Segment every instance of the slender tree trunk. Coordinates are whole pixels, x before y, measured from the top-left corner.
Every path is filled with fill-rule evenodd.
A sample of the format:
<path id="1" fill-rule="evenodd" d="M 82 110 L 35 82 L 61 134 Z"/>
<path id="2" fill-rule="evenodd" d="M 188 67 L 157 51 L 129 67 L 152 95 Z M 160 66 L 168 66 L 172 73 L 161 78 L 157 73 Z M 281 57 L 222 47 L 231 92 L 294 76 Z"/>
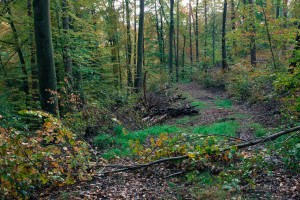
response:
<path id="1" fill-rule="evenodd" d="M 190 63 L 192 67 L 193 64 L 193 55 L 192 40 L 192 9 L 191 0 L 189 0 L 189 41 L 190 45 L 189 43 L 190 47 Z"/>
<path id="2" fill-rule="evenodd" d="M 215 66 L 215 48 L 216 44 L 215 39 L 215 34 L 216 30 L 215 32 L 216 21 L 215 4 L 215 0 L 213 2 L 213 20 L 212 27 L 213 25 L 212 30 L 212 55 L 213 59 L 212 57 L 213 66 Z"/>
<path id="3" fill-rule="evenodd" d="M 14 39 L 14 43 L 15 49 L 18 55 L 21 67 L 23 74 L 22 81 L 23 79 L 23 91 L 27 94 L 29 94 L 29 87 L 28 74 L 25 61 L 23 52 L 21 48 L 20 40 L 18 35 L 16 27 L 11 17 L 12 17 L 12 13 L 10 7 L 6 1 L 6 0 L 4 1 L 7 11 L 8 15 L 9 14 L 8 18 L 8 22 L 12 30 Z"/>
<path id="4" fill-rule="evenodd" d="M 162 11 L 163 13 L 163 9 L 161 6 L 160 11 L 160 34 L 162 45 L 162 57 L 163 65 L 165 66 L 166 61 L 165 60 L 165 42 L 164 37 L 163 22 L 163 15 Z"/>
<path id="5" fill-rule="evenodd" d="M 222 27 L 222 69 L 224 70 L 228 69 L 227 61 L 226 46 L 226 27 L 227 11 L 227 0 L 224 0 L 223 14 Z"/>
<path id="6" fill-rule="evenodd" d="M 176 46 L 177 44 L 176 59 L 176 82 L 180 81 L 179 80 L 179 33 L 180 35 L 179 29 L 179 25 L 180 15 L 179 8 L 180 0 L 177 0 L 177 31 L 176 31 L 177 33 L 176 38 L 177 42 Z"/>
<path id="7" fill-rule="evenodd" d="M 196 22 L 195 26 L 195 30 L 196 44 L 196 62 L 198 66 L 199 60 L 199 22 L 198 18 L 199 6 L 199 0 L 197 0 L 196 3 L 196 15 L 195 19 L 196 17 L 195 24 Z"/>
<path id="8" fill-rule="evenodd" d="M 276 0 L 276 19 L 278 19 L 280 15 L 280 4 L 281 0 Z"/>
<path id="9" fill-rule="evenodd" d="M 31 84 L 33 96 L 37 96 L 36 91 L 37 93 L 38 87 L 38 72 L 36 64 L 36 57 L 35 59 L 36 54 L 34 44 L 34 29 L 32 26 L 32 32 L 31 30 L 29 35 L 30 43 L 30 58 L 31 72 L 31 76 L 32 86 Z M 27 14 L 30 19 L 33 19 L 32 10 L 32 0 L 27 0 Z"/>
<path id="10" fill-rule="evenodd" d="M 174 11 L 173 13 L 174 5 L 174 0 L 170 0 L 170 20 L 169 37 L 169 72 L 172 77 L 173 69 L 173 42 L 174 26 Z"/>
<path id="11" fill-rule="evenodd" d="M 135 67 L 134 73 L 135 77 L 137 73 L 136 71 L 137 57 L 137 18 L 136 20 L 137 16 L 137 12 L 136 14 L 137 11 L 136 6 L 137 8 L 136 1 L 137 0 L 134 0 L 134 44 L 133 55 L 134 53 L 133 63 Z"/>
<path id="12" fill-rule="evenodd" d="M 231 0 L 231 7 L 230 5 L 231 9 L 231 23 L 232 25 L 231 30 L 234 31 L 235 31 L 236 27 L 235 22 L 235 5 L 234 0 Z M 236 40 L 237 39 L 233 38 L 233 48 L 237 47 L 236 46 Z"/>
<path id="13" fill-rule="evenodd" d="M 58 108 L 57 93 L 57 86 L 56 75 L 53 56 L 53 50 L 51 30 L 50 25 L 51 25 L 50 20 L 50 4 L 49 0 L 33 0 L 34 14 L 34 22 L 35 32 L 36 48 L 38 68 L 41 100 L 42 109 L 52 114 L 59 116 Z"/>
<path id="14" fill-rule="evenodd" d="M 137 57 L 137 72 L 135 82 L 135 89 L 136 93 L 140 93 L 142 88 L 142 79 L 143 57 L 143 40 L 144 22 L 144 0 L 140 0 L 140 11 L 139 20 L 138 39 L 138 44 L 137 48 L 138 52 Z"/>
<path id="15" fill-rule="evenodd" d="M 72 91 L 73 85 L 73 71 L 72 73 L 73 67 L 73 62 L 70 53 L 70 49 L 69 42 L 70 44 L 69 33 L 69 23 L 68 6 L 69 8 L 68 1 L 66 0 L 62 0 L 62 18 L 63 36 L 63 44 L 64 42 L 63 49 L 63 59 L 65 71 L 65 79 L 67 82 L 67 87 L 68 95 L 70 95 Z"/>
<path id="16" fill-rule="evenodd" d="M 207 23 L 208 25 L 207 18 L 207 0 L 204 0 L 204 15 L 205 27 L 205 31 L 204 46 L 204 68 L 207 73 L 208 68 L 207 70 L 207 35 L 208 29 L 207 25 L 208 27 Z"/>
<path id="17" fill-rule="evenodd" d="M 185 57 L 186 43 L 186 38 L 187 28 L 183 36 L 183 40 L 182 55 L 182 70 L 181 74 L 182 72 L 181 76 L 183 80 L 185 77 Z"/>
<path id="18" fill-rule="evenodd" d="M 130 15 L 129 0 L 125 0 L 126 6 L 126 15 L 127 33 L 127 62 L 126 60 L 127 68 L 127 86 L 131 88 L 132 87 L 133 87 L 132 75 L 131 68 L 131 54 L 132 50 L 131 33 Z"/>
<path id="19" fill-rule="evenodd" d="M 266 14 L 263 3 L 262 4 L 262 0 L 260 0 L 260 1 L 262 8 L 264 18 L 265 24 L 267 35 L 268 40 L 269 44 L 270 51 L 272 56 L 273 66 L 275 70 L 277 68 L 276 63 L 276 61 L 273 49 L 271 35 L 269 29 L 268 22 Z"/>
<path id="20" fill-rule="evenodd" d="M 254 68 L 256 65 L 256 43 L 255 39 L 256 33 L 255 20 L 255 16 L 254 5 L 253 0 L 249 0 L 250 8 L 250 15 L 249 17 L 251 22 L 250 27 L 251 31 L 250 42 L 250 49 L 251 59 L 250 57 L 251 64 Z"/>

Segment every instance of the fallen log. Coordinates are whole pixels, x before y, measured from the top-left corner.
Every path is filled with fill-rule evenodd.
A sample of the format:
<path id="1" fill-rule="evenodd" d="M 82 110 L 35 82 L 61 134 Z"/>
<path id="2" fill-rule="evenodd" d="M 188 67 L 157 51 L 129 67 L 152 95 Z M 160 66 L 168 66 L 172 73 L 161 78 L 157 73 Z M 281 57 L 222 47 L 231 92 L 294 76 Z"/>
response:
<path id="1" fill-rule="evenodd" d="M 174 108 L 163 108 L 153 109 L 151 112 L 150 116 L 163 115 L 167 114 L 168 116 L 172 117 L 176 117 L 186 115 L 191 115 L 198 114 L 198 111 L 194 108 L 197 106 L 186 106 L 188 107 Z"/>
<path id="2" fill-rule="evenodd" d="M 148 163 L 144 164 L 128 165 L 122 165 L 118 164 L 114 165 L 107 165 L 101 166 L 99 167 L 112 168 L 120 168 L 117 170 L 107 171 L 100 174 L 101 175 L 106 175 L 112 173 L 122 172 L 132 170 L 153 166 L 153 165 L 162 163 L 170 161 L 174 161 L 181 160 L 189 158 L 189 156 L 188 155 L 184 155 L 182 156 L 165 158 L 153 161 L 153 162 Z M 270 141 L 272 141 L 280 137 L 289 133 L 295 132 L 300 130 L 300 126 L 296 126 L 298 127 L 291 128 L 284 131 L 281 131 L 277 133 L 264 137 L 239 144 L 235 145 L 231 145 L 237 147 L 237 149 L 240 149 L 256 145 L 257 144 L 264 143 Z M 231 148 L 224 150 L 225 151 L 229 149 Z"/>

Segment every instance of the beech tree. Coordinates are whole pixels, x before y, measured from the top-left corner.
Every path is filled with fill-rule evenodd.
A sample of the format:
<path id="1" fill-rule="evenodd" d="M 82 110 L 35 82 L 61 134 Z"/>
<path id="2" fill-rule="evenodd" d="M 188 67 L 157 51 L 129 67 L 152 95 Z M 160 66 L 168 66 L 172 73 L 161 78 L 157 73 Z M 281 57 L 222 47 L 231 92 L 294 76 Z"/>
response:
<path id="1" fill-rule="evenodd" d="M 144 0 L 140 0 L 140 10 L 139 21 L 138 34 L 137 57 L 136 75 L 135 82 L 135 90 L 137 93 L 141 92 L 142 84 L 142 77 L 143 59 L 143 45 L 144 37 L 143 39 L 144 25 Z"/>
<path id="2" fill-rule="evenodd" d="M 34 19 L 35 35 L 36 49 L 38 69 L 39 79 L 39 85 L 41 100 L 41 105 L 42 109 L 54 115 L 59 116 L 58 108 L 57 91 L 57 85 L 56 74 L 53 56 L 53 48 L 51 31 L 50 22 L 50 0 L 33 0 L 34 14 Z"/>

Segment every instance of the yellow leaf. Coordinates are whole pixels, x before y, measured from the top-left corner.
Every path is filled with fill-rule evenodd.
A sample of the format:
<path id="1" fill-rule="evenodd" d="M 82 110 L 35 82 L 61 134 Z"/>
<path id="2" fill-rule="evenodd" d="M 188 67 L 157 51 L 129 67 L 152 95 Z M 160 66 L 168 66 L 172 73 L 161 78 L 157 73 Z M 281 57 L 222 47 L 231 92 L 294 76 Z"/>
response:
<path id="1" fill-rule="evenodd" d="M 197 156 L 193 153 L 189 152 L 187 155 L 188 157 L 192 159 L 196 157 Z"/>

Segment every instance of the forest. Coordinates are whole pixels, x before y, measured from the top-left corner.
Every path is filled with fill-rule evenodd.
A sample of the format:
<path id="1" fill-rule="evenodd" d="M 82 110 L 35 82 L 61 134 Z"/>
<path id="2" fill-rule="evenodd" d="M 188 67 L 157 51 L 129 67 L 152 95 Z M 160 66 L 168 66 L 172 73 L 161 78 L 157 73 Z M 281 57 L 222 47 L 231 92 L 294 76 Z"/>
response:
<path id="1" fill-rule="evenodd" d="M 50 0 L 0 0 L 0 199 L 179 199 L 246 199 L 300 199 L 300 0 Z"/>

